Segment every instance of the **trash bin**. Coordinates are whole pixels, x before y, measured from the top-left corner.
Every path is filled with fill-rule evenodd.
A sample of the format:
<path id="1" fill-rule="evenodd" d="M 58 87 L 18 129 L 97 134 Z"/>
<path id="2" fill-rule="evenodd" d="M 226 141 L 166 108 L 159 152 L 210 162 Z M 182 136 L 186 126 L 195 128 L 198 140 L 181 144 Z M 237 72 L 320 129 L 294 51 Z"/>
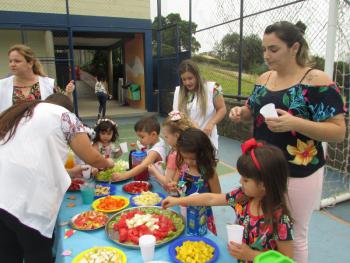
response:
<path id="1" fill-rule="evenodd" d="M 136 84 L 132 84 L 129 86 L 128 93 L 128 99 L 132 100 L 133 101 L 137 101 L 141 100 L 141 94 L 140 85 Z"/>

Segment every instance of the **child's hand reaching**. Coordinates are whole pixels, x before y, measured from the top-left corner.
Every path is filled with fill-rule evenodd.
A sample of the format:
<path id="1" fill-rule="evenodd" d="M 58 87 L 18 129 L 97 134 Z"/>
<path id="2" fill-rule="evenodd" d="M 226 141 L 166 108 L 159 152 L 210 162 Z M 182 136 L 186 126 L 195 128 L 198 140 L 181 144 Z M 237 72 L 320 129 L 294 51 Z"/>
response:
<path id="1" fill-rule="evenodd" d="M 241 244 L 236 243 L 232 241 L 227 245 L 228 252 L 229 250 L 230 255 L 237 259 L 245 261 L 253 261 L 254 259 L 260 252 L 252 249 L 247 245 L 243 243 Z"/>
<path id="2" fill-rule="evenodd" d="M 167 208 L 172 207 L 176 205 L 178 205 L 178 198 L 173 197 L 169 196 L 165 198 L 162 202 L 162 207 L 166 209 Z"/>
<path id="3" fill-rule="evenodd" d="M 157 171 L 157 169 L 154 164 L 149 164 L 148 167 L 148 171 L 154 175 Z"/>
<path id="4" fill-rule="evenodd" d="M 126 180 L 126 179 L 123 173 L 121 173 L 115 172 L 117 173 L 113 173 L 112 176 L 112 182 L 116 182 Z"/>
<path id="5" fill-rule="evenodd" d="M 168 192 L 176 192 L 178 191 L 177 187 L 177 183 L 176 182 L 171 180 L 172 181 L 167 182 L 164 186 L 165 190 Z"/>

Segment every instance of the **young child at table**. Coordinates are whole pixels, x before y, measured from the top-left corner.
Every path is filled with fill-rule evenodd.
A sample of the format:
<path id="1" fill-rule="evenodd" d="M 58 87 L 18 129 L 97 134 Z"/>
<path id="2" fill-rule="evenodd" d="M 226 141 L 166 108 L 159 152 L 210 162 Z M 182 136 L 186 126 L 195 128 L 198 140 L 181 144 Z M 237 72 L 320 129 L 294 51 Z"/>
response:
<path id="1" fill-rule="evenodd" d="M 93 147 L 99 151 L 105 158 L 117 158 L 121 156 L 122 152 L 120 148 L 116 149 L 115 143 L 119 136 L 117 123 L 112 120 L 105 118 L 104 119 L 100 119 L 98 120 L 94 129 L 95 131 L 95 136 L 93 139 Z"/>
<path id="2" fill-rule="evenodd" d="M 177 205 L 210 206 L 218 206 L 229 205 L 234 209 L 237 216 L 237 223 L 244 226 L 244 230 L 242 244 L 231 242 L 227 245 L 230 254 L 237 259 L 252 262 L 256 256 L 264 251 L 271 250 L 277 250 L 287 256 L 292 257 L 293 253 L 292 241 L 293 237 L 291 217 L 286 204 L 288 169 L 288 165 L 283 153 L 279 148 L 272 146 L 256 142 L 255 139 L 251 139 L 242 144 L 242 153 L 237 162 L 237 168 L 241 176 L 240 182 L 242 186 L 226 194 L 214 194 L 208 193 L 179 198 L 171 197 L 167 197 L 163 202 L 163 207 L 167 208 Z"/>
<path id="3" fill-rule="evenodd" d="M 153 163 L 160 162 L 165 162 L 166 157 L 167 153 L 167 149 L 164 142 L 160 137 L 160 125 L 158 121 L 155 117 L 144 117 L 137 122 L 134 126 L 134 129 L 138 137 L 141 144 L 147 147 L 147 155 L 145 159 L 138 165 L 134 167 L 130 170 L 124 173 L 113 173 L 113 181 L 122 181 L 136 176 L 147 170 L 149 165 Z"/>
<path id="4" fill-rule="evenodd" d="M 182 170 L 178 183 L 178 190 L 181 196 L 187 196 L 196 193 L 207 193 L 209 192 L 218 194 L 221 193 L 221 189 L 216 169 L 217 163 L 216 154 L 216 150 L 209 138 L 202 130 L 195 128 L 189 128 L 183 131 L 176 144 L 177 154 L 176 160 L 177 168 Z M 216 235 L 216 228 L 211 207 L 207 207 L 207 226 L 210 231 Z M 186 169 L 184 169 L 183 165 L 187 165 Z"/>
<path id="5" fill-rule="evenodd" d="M 165 173 L 161 173 L 159 169 L 155 166 L 158 164 L 151 164 L 148 166 L 148 170 L 156 179 L 163 187 L 167 192 L 176 192 L 176 187 L 179 176 L 181 170 L 177 169 L 176 160 L 176 154 L 177 156 L 176 148 L 176 144 L 179 137 L 181 136 L 182 132 L 191 127 L 193 127 L 192 123 L 186 115 L 178 111 L 171 111 L 165 120 L 162 125 L 162 131 L 164 138 L 167 143 L 171 148 L 171 150 L 166 159 L 166 166 Z"/>

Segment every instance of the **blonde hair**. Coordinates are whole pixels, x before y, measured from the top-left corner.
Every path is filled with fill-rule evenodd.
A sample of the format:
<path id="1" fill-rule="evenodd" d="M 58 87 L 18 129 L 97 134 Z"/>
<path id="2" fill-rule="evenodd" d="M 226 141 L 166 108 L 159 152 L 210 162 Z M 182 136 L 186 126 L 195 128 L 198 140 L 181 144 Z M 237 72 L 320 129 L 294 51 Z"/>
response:
<path id="1" fill-rule="evenodd" d="M 201 115 L 203 118 L 206 114 L 207 108 L 207 91 L 206 91 L 202 77 L 200 76 L 200 72 L 198 66 L 192 61 L 188 59 L 181 62 L 179 66 L 179 70 L 178 71 L 180 76 L 185 73 L 188 72 L 192 73 L 195 76 L 196 80 L 196 90 L 197 96 L 199 103 Z M 180 111 L 185 113 L 188 114 L 187 107 L 187 105 L 189 97 L 189 92 L 183 83 L 181 77 L 180 78 L 180 85 L 179 98 L 178 107 Z"/>
<path id="2" fill-rule="evenodd" d="M 169 115 L 164 121 L 162 124 L 162 127 L 168 127 L 170 131 L 171 134 L 179 133 L 180 135 L 187 129 L 191 127 L 194 127 L 194 125 L 191 121 L 187 116 L 187 115 L 181 112 L 176 113 L 181 117 L 175 120 L 174 119 L 169 113 Z"/>
<path id="3" fill-rule="evenodd" d="M 39 75 L 43 77 L 45 77 L 47 76 L 44 71 L 42 65 L 38 59 L 36 58 L 35 54 L 31 48 L 25 45 L 19 44 L 17 44 L 13 46 L 8 50 L 8 54 L 9 56 L 11 52 L 15 51 L 19 52 L 23 57 L 24 55 L 25 60 L 29 63 L 29 62 L 33 62 L 33 66 L 32 69 L 34 74 Z"/>

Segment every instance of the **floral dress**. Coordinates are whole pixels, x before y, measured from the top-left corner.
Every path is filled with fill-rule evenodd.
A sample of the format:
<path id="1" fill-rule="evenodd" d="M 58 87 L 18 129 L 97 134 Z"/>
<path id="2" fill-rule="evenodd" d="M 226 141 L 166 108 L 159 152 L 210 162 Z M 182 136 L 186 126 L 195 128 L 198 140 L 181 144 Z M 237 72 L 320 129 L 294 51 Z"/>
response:
<path id="1" fill-rule="evenodd" d="M 40 91 L 39 82 L 37 82 L 31 86 L 28 95 L 23 94 L 22 89 L 22 87 L 16 86 L 14 86 L 13 91 L 13 97 L 12 95 L 13 101 L 13 105 L 17 104 L 21 102 L 35 100 L 41 100 L 41 95 Z"/>
<path id="2" fill-rule="evenodd" d="M 237 224 L 244 226 L 243 238 L 242 242 L 246 244 L 251 248 L 259 251 L 276 250 L 277 246 L 277 241 L 288 241 L 293 240 L 293 233 L 291 219 L 287 215 L 283 214 L 282 209 L 277 210 L 274 214 L 275 219 L 277 223 L 277 231 L 274 232 L 271 225 L 265 226 L 265 222 L 264 215 L 256 216 L 251 214 L 250 209 L 250 202 L 248 197 L 244 193 L 240 187 L 227 194 L 226 195 L 227 204 L 233 208 L 237 216 Z"/>
<path id="3" fill-rule="evenodd" d="M 113 143 L 111 141 L 108 145 L 104 146 L 102 143 L 98 142 L 98 147 L 99 153 L 105 157 L 106 158 L 111 158 L 112 154 L 112 153 L 115 149 L 115 147 Z"/>
<path id="4" fill-rule="evenodd" d="M 188 173 L 188 169 L 182 173 L 182 176 L 179 183 L 183 182 L 185 183 L 185 187 L 180 187 L 185 190 L 183 191 L 185 192 L 185 196 L 188 196 L 194 193 L 206 193 L 210 192 L 209 186 L 208 182 L 202 179 L 202 175 L 200 176 L 194 176 Z M 210 231 L 214 234 L 217 235 L 216 227 L 214 219 L 213 212 L 211 207 L 206 207 L 207 222 L 207 226 Z"/>
<path id="5" fill-rule="evenodd" d="M 312 174 L 325 164 L 325 159 L 321 142 L 310 138 L 294 131 L 284 132 L 271 132 L 264 121 L 264 117 L 259 113 L 261 108 L 268 103 L 274 103 L 277 109 L 281 109 L 295 116 L 315 122 L 322 122 L 339 114 L 345 112 L 343 101 L 338 87 L 333 83 L 329 85 L 321 86 L 314 86 L 300 83 L 287 89 L 276 91 L 271 91 L 264 85 L 256 85 L 252 94 L 248 99 L 246 104 L 251 111 L 254 119 L 254 137 L 258 140 L 262 140 L 272 144 L 280 148 L 285 154 L 290 166 L 291 177 L 305 177 Z"/>

